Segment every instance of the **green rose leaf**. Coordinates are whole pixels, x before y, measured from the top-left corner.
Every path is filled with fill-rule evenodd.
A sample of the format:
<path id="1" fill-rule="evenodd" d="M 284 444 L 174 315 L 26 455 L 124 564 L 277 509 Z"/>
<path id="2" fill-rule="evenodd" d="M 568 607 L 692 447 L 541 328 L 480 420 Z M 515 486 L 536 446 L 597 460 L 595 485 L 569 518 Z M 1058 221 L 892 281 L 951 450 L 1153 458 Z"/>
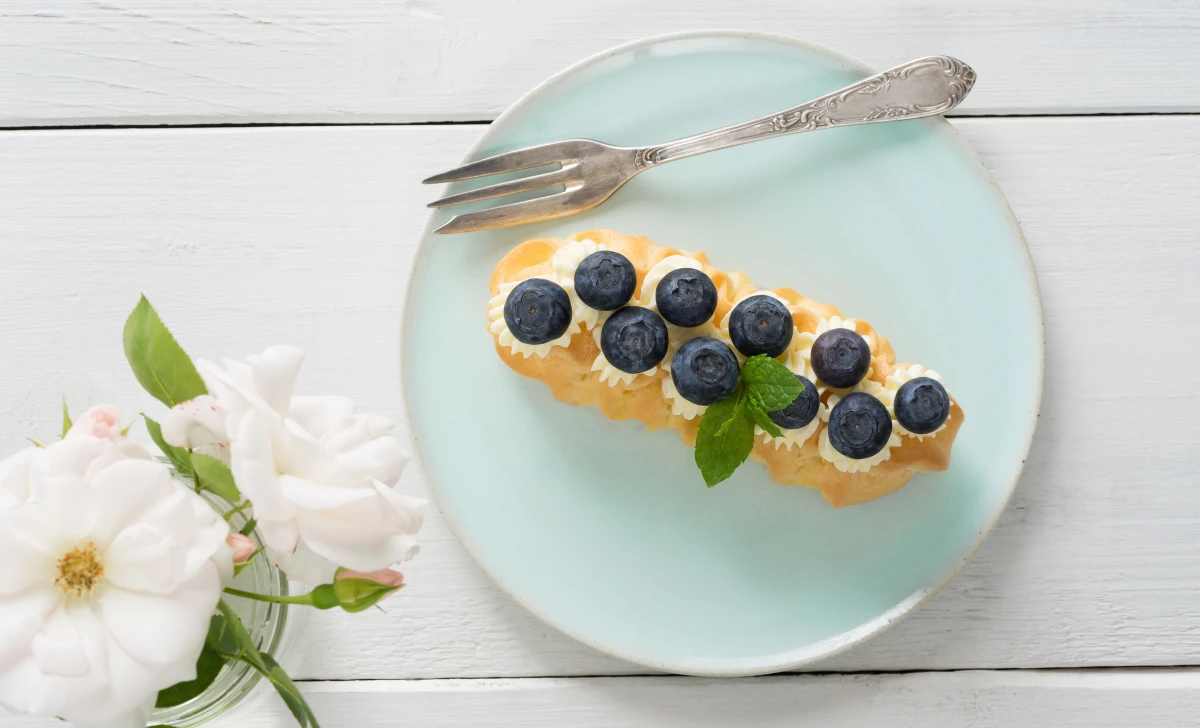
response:
<path id="1" fill-rule="evenodd" d="M 162 438 L 161 427 L 158 423 L 142 413 L 149 434 L 152 440 L 174 466 L 179 474 L 188 477 L 194 477 L 191 454 L 188 450 L 170 445 Z"/>
<path id="2" fill-rule="evenodd" d="M 708 487 L 712 487 L 730 477 L 733 473 L 748 456 L 753 446 L 753 422 L 746 414 L 746 407 L 739 402 L 739 395 L 735 394 L 724 400 L 707 408 L 701 421 L 696 443 L 695 460 Z"/>
<path id="3" fill-rule="evenodd" d="M 202 650 L 196 665 L 197 677 L 190 681 L 182 682 L 160 691 L 157 697 L 156 708 L 167 708 L 180 705 L 199 696 L 214 682 L 226 662 L 226 658 L 206 645 Z"/>
<path id="4" fill-rule="evenodd" d="M 227 658 L 237 657 L 239 652 L 239 646 L 232 629 L 223 614 L 214 614 L 210 621 L 210 625 L 205 644 L 207 648 Z"/>
<path id="5" fill-rule="evenodd" d="M 804 388 L 786 366 L 764 354 L 748 358 L 742 369 L 742 379 L 748 390 L 753 401 L 765 412 L 781 410 L 790 405 Z"/>
<path id="6" fill-rule="evenodd" d="M 70 416 L 66 399 L 64 394 L 62 401 L 62 432 L 61 436 L 65 438 L 72 427 L 72 420 Z"/>
<path id="7" fill-rule="evenodd" d="M 209 456 L 197 453 L 190 453 L 190 459 L 197 487 L 203 490 L 209 491 L 230 503 L 238 503 L 241 499 L 241 495 L 235 483 L 234 478 L 229 468 L 219 460 Z"/>
<path id="8" fill-rule="evenodd" d="M 302 728 L 319 728 L 319 724 L 315 716 L 294 683 L 279 664 L 269 654 L 262 654 L 261 658 L 267 666 L 268 671 L 263 674 L 272 684 Z"/>
<path id="9" fill-rule="evenodd" d="M 239 575 L 247 568 L 253 565 L 253 558 L 260 552 L 256 551 L 254 555 L 252 555 L 250 559 L 243 563 L 239 564 L 235 564 L 233 573 L 235 577 Z"/>
<path id="10" fill-rule="evenodd" d="M 319 724 L 300 692 L 281 666 L 268 654 L 260 653 L 257 646 L 238 615 L 223 599 L 217 606 L 223 621 L 222 639 L 230 641 L 237 646 L 236 658 L 252 667 L 266 678 L 279 694 L 302 728 L 319 728 Z M 210 646 L 212 643 L 212 631 L 210 626 Z"/>
<path id="11" fill-rule="evenodd" d="M 169 407 L 207 393 L 207 389 L 190 358 L 175 340 L 147 299 L 143 295 L 125 324 L 124 333 L 124 348 L 127 359 L 137 379 L 147 392 Z"/>

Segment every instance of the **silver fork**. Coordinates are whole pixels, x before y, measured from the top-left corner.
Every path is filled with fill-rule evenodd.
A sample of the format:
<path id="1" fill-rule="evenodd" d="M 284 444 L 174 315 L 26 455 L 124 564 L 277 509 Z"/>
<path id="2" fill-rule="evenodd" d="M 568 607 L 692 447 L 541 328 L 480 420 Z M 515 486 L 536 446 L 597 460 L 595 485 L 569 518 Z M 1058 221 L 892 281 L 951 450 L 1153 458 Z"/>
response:
<path id="1" fill-rule="evenodd" d="M 443 234 L 468 232 L 512 226 L 566 216 L 598 206 L 631 178 L 653 166 L 702 153 L 788 134 L 842 126 L 920 118 L 944 113 L 960 104 L 975 84 L 976 71 L 957 59 L 946 56 L 931 56 L 900 65 L 803 104 L 764 117 L 674 141 L 647 147 L 618 147 L 591 140 L 577 139 L 545 144 L 492 156 L 425 179 L 424 184 L 439 184 L 557 164 L 555 170 L 443 197 L 428 205 L 434 208 L 488 199 L 560 185 L 565 188 L 560 192 L 455 216 L 433 232 Z"/>

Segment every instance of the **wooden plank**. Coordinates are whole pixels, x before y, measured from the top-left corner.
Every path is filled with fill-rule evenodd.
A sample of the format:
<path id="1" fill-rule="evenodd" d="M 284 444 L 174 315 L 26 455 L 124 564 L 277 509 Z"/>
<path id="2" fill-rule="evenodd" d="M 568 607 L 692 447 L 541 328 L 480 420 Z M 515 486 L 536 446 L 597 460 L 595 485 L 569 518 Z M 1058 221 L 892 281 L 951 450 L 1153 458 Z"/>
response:
<path id="1" fill-rule="evenodd" d="M 817 668 L 847 670 L 1190 664 L 1200 650 L 1200 570 L 1194 552 L 1200 509 L 1195 487 L 1200 387 L 1187 372 L 1200 354 L 1193 313 L 1200 305 L 1200 254 L 1193 226 L 1200 118 L 961 119 L 956 122 L 1005 188 L 1028 237 L 1040 279 L 1046 312 L 1047 380 L 1041 427 L 1012 505 L 970 568 L 913 618 L 859 650 Z M 479 128 L 453 126 L 12 132 L 0 135 L 0 316 L 6 337 L 0 355 L 0 442 L 6 452 L 24 445 L 24 436 L 53 438 L 63 391 L 73 406 L 113 399 L 129 414 L 158 405 L 137 397 L 119 346 L 121 323 L 142 290 L 154 301 L 186 347 L 196 356 L 244 356 L 272 343 L 291 342 L 311 352 L 300 382 L 304 392 L 344 392 L 364 406 L 399 419 L 402 407 L 396 370 L 399 314 L 407 274 L 430 194 L 417 180 L 456 161 Z M 593 652 L 538 621 L 489 583 L 434 513 L 423 534 L 424 552 L 407 570 L 412 586 L 377 613 L 310 615 L 304 629 L 303 677 L 347 679 L 588 675 L 638 672 L 642 669 Z M 401 486 L 409 493 L 425 489 L 414 469 Z"/>
<path id="2" fill-rule="evenodd" d="M 827 3 L 780 0 L 608 0 L 604 2 L 453 0 L 198 0 L 43 0 L 34 7 L 17 2 L 0 9 L 0 126 L 286 122 L 356 122 L 491 119 L 528 89 L 559 69 L 604 49 L 642 37 L 684 30 L 734 28 L 783 34 L 827 45 L 882 69 L 918 56 L 943 53 L 961 56 L 979 70 L 981 79 L 960 112 L 976 114 L 1184 111 L 1200 109 L 1200 84 L 1188 82 L 1200 75 L 1200 5 L 1176 0 L 1077 0 L 1049 3 L 1038 0 L 1005 0 L 994 2 L 855 0 Z"/>
<path id="3" fill-rule="evenodd" d="M 1193 728 L 1200 719 L 1200 673 L 1194 670 L 1105 671 L 1024 671 L 799 676 L 714 680 L 667 677 L 396 681 L 307 683 L 301 687 L 323 726 L 357 728 L 481 726 L 537 728 L 607 728 L 614 725 L 661 728 L 747 725 L 773 727 L 887 726 L 893 728 L 1006 728 L 1017 726 L 1053 726 L 1057 728 L 1145 728 Z M 296 724 L 278 697 L 260 690 L 246 703 L 214 722 L 214 728 L 285 728 Z M 4 719 L 9 728 L 49 728 L 55 721 L 23 717 Z"/>

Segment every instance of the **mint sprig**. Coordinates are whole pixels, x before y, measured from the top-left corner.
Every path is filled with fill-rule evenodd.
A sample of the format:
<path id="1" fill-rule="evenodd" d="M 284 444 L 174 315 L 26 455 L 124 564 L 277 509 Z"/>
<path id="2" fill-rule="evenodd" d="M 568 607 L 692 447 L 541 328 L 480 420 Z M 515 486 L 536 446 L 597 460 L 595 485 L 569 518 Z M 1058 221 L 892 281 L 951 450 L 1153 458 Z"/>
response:
<path id="1" fill-rule="evenodd" d="M 738 466 L 748 457 L 753 445 L 753 422 L 745 416 L 747 398 L 740 396 L 740 390 L 728 398 L 709 407 L 702 418 L 696 442 L 695 460 L 708 487 L 712 487 L 731 476 Z"/>
<path id="2" fill-rule="evenodd" d="M 790 370 L 780 362 L 763 354 L 747 359 L 742 369 L 742 380 L 748 387 L 752 399 L 764 412 L 777 411 L 783 409 L 790 405 L 800 393 L 803 388 Z"/>
<path id="3" fill-rule="evenodd" d="M 742 367 L 740 383 L 737 390 L 726 399 L 708 407 L 701 420 L 695 448 L 695 460 L 708 487 L 712 487 L 730 477 L 748 457 L 753 447 L 755 424 L 773 437 L 782 437 L 782 432 L 769 417 L 769 412 L 784 409 L 793 402 L 803 389 L 790 370 L 780 362 L 763 354 L 749 358 Z"/>

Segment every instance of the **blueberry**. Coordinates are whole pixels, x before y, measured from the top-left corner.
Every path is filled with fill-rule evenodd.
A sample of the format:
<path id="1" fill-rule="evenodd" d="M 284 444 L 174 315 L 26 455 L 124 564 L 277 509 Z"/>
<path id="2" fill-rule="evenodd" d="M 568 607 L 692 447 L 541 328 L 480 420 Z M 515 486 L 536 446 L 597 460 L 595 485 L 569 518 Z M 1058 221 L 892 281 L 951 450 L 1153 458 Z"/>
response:
<path id="1" fill-rule="evenodd" d="M 857 459 L 868 458 L 882 451 L 888 441 L 892 431 L 891 419 L 886 407 L 876 398 L 863 392 L 854 392 L 841 399 L 831 410 L 828 426 L 828 436 L 830 443 L 837 451 L 850 458 Z"/>
<path id="2" fill-rule="evenodd" d="M 683 398 L 697 405 L 712 405 L 729 397 L 736 389 L 740 378 L 739 363 L 732 349 L 721 341 L 708 337 L 698 337 L 690 340 L 683 344 L 673 357 L 671 365 L 671 375 L 676 388 Z"/>
<path id="3" fill-rule="evenodd" d="M 897 391 L 894 402 L 894 408 L 898 422 L 909 432 L 922 435 L 934 432 L 942 426 L 948 418 L 950 407 L 949 395 L 941 383 L 931 378 L 919 377 L 904 383 Z"/>
<path id="4" fill-rule="evenodd" d="M 817 390 L 813 383 L 801 375 L 794 375 L 798 382 L 803 386 L 803 390 L 789 406 L 783 409 L 768 413 L 773 422 L 781 428 L 786 429 L 800 429 L 811 423 L 817 415 L 820 403 Z"/>
<path id="5" fill-rule="evenodd" d="M 711 278 L 701 270 L 686 268 L 672 271 L 662 278 L 656 288 L 655 299 L 659 312 L 666 321 L 677 326 L 686 327 L 698 326 L 709 320 L 715 311 L 717 303 L 717 290 Z"/>
<path id="6" fill-rule="evenodd" d="M 574 276 L 576 293 L 585 304 L 594 309 L 606 311 L 616 310 L 630 301 L 637 283 L 635 270 L 631 262 L 624 256 L 617 252 L 604 250 L 588 255 L 579 265 Z"/>
<path id="7" fill-rule="evenodd" d="M 819 380 L 833 388 L 845 388 L 853 386 L 863 379 L 869 369 L 871 357 L 869 346 L 862 336 L 851 330 L 842 328 L 834 328 L 820 335 L 815 341 L 812 348 L 811 359 L 812 366 Z"/>
<path id="8" fill-rule="evenodd" d="M 628 373 L 640 373 L 658 365 L 666 355 L 668 344 L 668 334 L 666 326 L 661 317 L 649 309 L 633 306 L 628 306 L 617 311 L 608 318 L 603 327 L 601 335 L 601 348 L 605 357 L 615 368 Z"/>
<path id="9" fill-rule="evenodd" d="M 764 295 L 754 295 L 745 299 L 734 308 L 730 317 L 729 332 L 734 346 L 744 355 L 748 357 L 763 354 L 773 357 L 779 356 L 786 350 L 793 336 L 793 322 L 790 312 L 784 304 L 775 298 Z"/>
<path id="10" fill-rule="evenodd" d="M 568 330 L 572 317 L 572 308 L 569 296 L 561 286 L 549 280 L 538 278 L 533 278 L 520 282 L 510 293 L 504 306 L 504 318 L 509 330 L 518 341 L 533 345 L 543 344 L 559 338 Z"/>

